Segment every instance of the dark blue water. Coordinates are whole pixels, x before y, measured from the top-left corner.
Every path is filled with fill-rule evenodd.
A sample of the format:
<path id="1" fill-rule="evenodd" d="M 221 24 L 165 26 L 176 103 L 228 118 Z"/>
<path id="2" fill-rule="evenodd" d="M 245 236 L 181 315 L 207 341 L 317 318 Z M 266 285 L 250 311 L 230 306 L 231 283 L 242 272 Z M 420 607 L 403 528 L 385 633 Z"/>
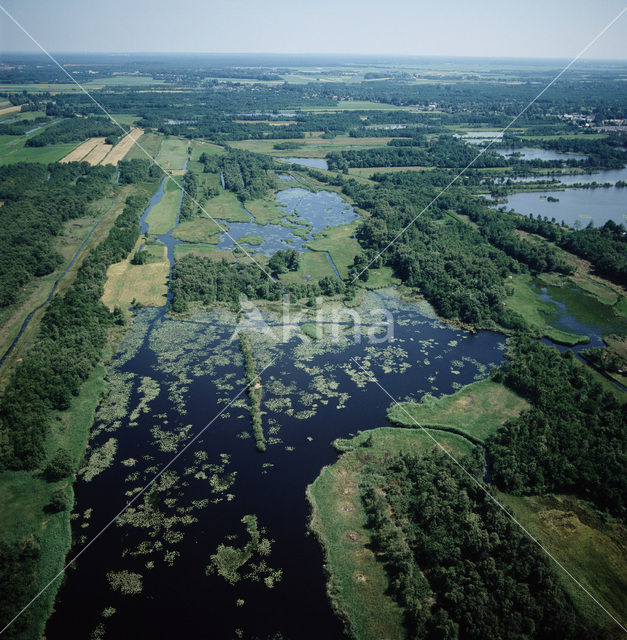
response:
<path id="1" fill-rule="evenodd" d="M 286 639 L 343 638 L 341 626 L 326 598 L 322 553 L 315 539 L 307 534 L 308 507 L 304 492 L 323 466 L 337 459 L 330 442 L 365 429 L 385 425 L 389 398 L 362 374 L 353 356 L 399 399 L 428 392 L 448 393 L 483 376 L 503 359 L 502 337 L 488 332 L 471 334 L 440 323 L 426 306 L 408 305 L 386 292 L 371 293 L 358 312 L 365 323 L 377 319 L 379 306 L 389 309 L 394 321 L 394 341 L 377 344 L 364 338 L 358 344 L 347 335 L 340 341 L 303 342 L 297 335 L 285 342 L 258 333 L 253 339 L 259 368 L 272 363 L 262 374 L 265 435 L 270 443 L 266 454 L 256 452 L 253 438 L 241 438 L 252 430 L 246 402 L 219 418 L 170 470 L 176 474 L 172 488 L 163 491 L 159 508 L 165 519 L 187 508 L 196 521 L 171 527 L 184 535 L 180 541 L 168 541 L 166 529 L 151 530 L 127 523 L 109 530 L 82 556 L 60 592 L 56 610 L 47 627 L 47 638 L 86 637 L 102 622 L 109 637 L 195 637 L 230 638 L 241 628 L 245 638 L 262 637 L 281 631 Z M 200 315 L 187 322 L 166 319 L 164 310 L 148 309 L 139 313 L 117 356 L 107 368 L 111 391 L 98 412 L 90 445 L 93 451 L 111 438 L 118 440 L 114 463 L 90 481 L 78 480 L 76 514 L 92 508 L 91 517 L 74 520 L 74 537 L 89 540 L 126 502 L 133 491 L 143 485 L 178 449 L 213 418 L 243 386 L 243 370 L 237 339 L 231 340 L 238 318 L 222 310 Z M 219 543 L 244 544 L 242 516 L 253 512 L 275 541 L 267 563 L 283 570 L 283 578 L 271 589 L 258 582 L 243 580 L 232 587 L 217 575 L 206 576 L 204 570 Z M 237 471 L 231 498 L 194 509 L 192 501 L 215 497 L 206 478 L 196 474 L 195 455 L 199 450 L 213 464 L 225 453 L 231 457 L 225 471 Z M 105 574 L 123 569 L 142 574 L 143 588 L 141 595 L 122 595 L 110 588 Z M 149 378 L 159 387 L 158 396 L 142 405 L 141 384 Z M 163 434 L 184 435 L 171 452 L 160 450 Z M 162 542 L 164 549 L 134 556 L 142 543 Z M 270 328 L 279 336 L 275 318 L 264 314 Z M 179 552 L 170 565 L 165 560 L 165 551 Z M 102 618 L 106 606 L 117 610 L 110 618 Z M 240 534 L 236 542 L 225 541 L 229 534 Z M 137 460 L 132 467 L 121 463 L 130 458 Z"/>

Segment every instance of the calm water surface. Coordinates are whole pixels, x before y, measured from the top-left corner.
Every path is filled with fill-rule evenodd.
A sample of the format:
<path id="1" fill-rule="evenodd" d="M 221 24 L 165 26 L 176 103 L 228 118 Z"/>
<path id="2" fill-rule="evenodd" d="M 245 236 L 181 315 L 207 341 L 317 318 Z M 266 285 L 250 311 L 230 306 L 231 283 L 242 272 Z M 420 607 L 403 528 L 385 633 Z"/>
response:
<path id="1" fill-rule="evenodd" d="M 356 344 L 349 324 L 338 344 L 329 338 L 310 343 L 300 333 L 285 341 L 268 334 L 255 334 L 255 351 L 260 367 L 271 364 L 261 375 L 264 392 L 264 428 L 270 443 L 267 453 L 258 453 L 249 435 L 251 428 L 245 395 L 217 419 L 194 445 L 169 468 L 167 482 L 160 488 L 157 512 L 140 512 L 106 532 L 70 571 L 47 629 L 47 638 L 86 637 L 101 624 L 109 637 L 232 637 L 241 628 L 246 638 L 263 637 L 281 631 L 287 639 L 342 638 L 341 627 L 326 598 L 321 552 L 316 541 L 307 534 L 308 507 L 304 488 L 316 478 L 322 466 L 336 460 L 331 440 L 384 424 L 389 400 L 362 372 L 353 357 L 398 397 L 448 393 L 487 374 L 503 358 L 503 337 L 485 331 L 473 335 L 439 322 L 428 305 L 405 304 L 391 291 L 370 293 L 358 313 L 365 323 L 381 319 L 380 307 L 388 309 L 394 320 L 394 341 L 377 344 L 364 337 Z M 238 317 L 223 310 L 200 315 L 187 322 L 168 319 L 163 310 L 146 309 L 139 313 L 120 350 L 108 368 L 109 394 L 97 412 L 88 458 L 101 455 L 114 442 L 112 462 L 101 469 L 91 463 L 77 484 L 76 518 L 73 523 L 77 552 L 189 439 L 215 417 L 243 387 L 243 368 L 237 339 L 231 341 Z M 262 583 L 244 579 L 232 586 L 216 575 L 205 576 L 205 568 L 220 542 L 243 545 L 246 539 L 241 517 L 253 512 L 274 542 L 267 563 L 283 570 L 283 579 L 270 590 Z M 110 588 L 108 573 L 125 571 L 141 575 L 142 593 L 128 596 Z M 215 491 L 206 464 L 219 465 L 227 459 L 218 475 L 236 472 L 234 483 L 225 491 Z M 265 313 L 271 332 L 278 319 Z M 101 615 L 108 606 L 116 610 L 109 618 Z M 187 514 L 189 523 L 176 520 Z M 227 535 L 239 536 L 229 543 Z"/>

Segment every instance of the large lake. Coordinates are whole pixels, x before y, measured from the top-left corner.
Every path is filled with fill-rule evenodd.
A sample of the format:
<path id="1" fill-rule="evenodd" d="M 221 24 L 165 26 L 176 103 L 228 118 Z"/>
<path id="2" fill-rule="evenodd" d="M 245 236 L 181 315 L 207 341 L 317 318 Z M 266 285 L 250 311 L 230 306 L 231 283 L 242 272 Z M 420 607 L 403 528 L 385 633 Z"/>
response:
<path id="1" fill-rule="evenodd" d="M 585 189 L 567 189 L 560 191 L 528 192 L 515 193 L 506 198 L 505 207 L 526 215 L 531 214 L 545 216 L 550 219 L 554 218 L 559 222 L 564 221 L 571 226 L 587 226 L 592 220 L 596 226 L 600 226 L 609 220 L 619 223 L 627 224 L 627 188 L 611 186 Z M 602 171 L 589 174 L 566 175 L 555 177 L 559 182 L 565 185 L 579 183 L 614 183 L 627 180 L 627 168 Z M 538 176 L 529 178 L 517 178 L 513 180 L 521 182 L 543 180 L 548 178 Z M 548 195 L 558 199 L 558 202 L 548 201 Z"/>

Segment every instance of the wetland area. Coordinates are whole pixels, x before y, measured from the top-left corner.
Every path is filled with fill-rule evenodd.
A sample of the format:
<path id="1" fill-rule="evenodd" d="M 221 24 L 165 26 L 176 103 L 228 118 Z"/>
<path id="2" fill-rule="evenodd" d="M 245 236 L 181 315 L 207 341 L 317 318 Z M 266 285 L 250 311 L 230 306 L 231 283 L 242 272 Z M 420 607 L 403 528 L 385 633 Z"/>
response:
<path id="1" fill-rule="evenodd" d="M 0 243 L 0 341 L 7 356 L 0 360 L 0 621 L 15 640 L 208 637 L 229 640 L 395 640 L 445 638 L 614 639 L 625 612 L 625 397 L 627 377 L 627 220 L 624 68 L 616 61 L 569 69 L 570 81 L 552 83 L 539 104 L 529 102 L 557 71 L 554 62 L 380 60 L 376 59 L 153 56 L 99 56 L 71 67 L 113 116 L 95 114 L 93 100 L 56 76 L 58 70 L 19 57 L 2 67 L 0 142 L 0 212 L 6 224 Z"/>

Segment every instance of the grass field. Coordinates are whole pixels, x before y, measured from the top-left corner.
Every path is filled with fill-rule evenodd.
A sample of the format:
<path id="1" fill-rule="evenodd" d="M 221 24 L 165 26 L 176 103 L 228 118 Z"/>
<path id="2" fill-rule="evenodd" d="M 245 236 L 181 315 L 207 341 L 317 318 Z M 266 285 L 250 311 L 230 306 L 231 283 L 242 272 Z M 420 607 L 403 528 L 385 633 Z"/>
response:
<path id="1" fill-rule="evenodd" d="M 306 251 L 301 254 L 300 265 L 297 271 L 281 274 L 280 279 L 285 282 L 315 282 L 326 276 L 333 278 L 336 277 L 326 254 L 320 252 Z"/>
<path id="2" fill-rule="evenodd" d="M 528 402 L 502 384 L 494 382 L 488 379 L 467 385 L 454 394 L 436 398 L 428 394 L 423 397 L 420 403 L 412 402 L 403 402 L 398 405 L 393 405 L 388 411 L 388 418 L 392 423 L 413 428 L 419 428 L 416 424 L 423 426 L 453 428 L 478 440 L 484 440 L 498 429 L 506 420 L 518 416 L 520 412 L 529 407 Z"/>
<path id="3" fill-rule="evenodd" d="M 400 640 L 406 638 L 402 610 L 387 593 L 388 579 L 383 566 L 370 548 L 371 539 L 360 497 L 360 490 L 364 480 L 361 474 L 364 464 L 378 457 L 383 458 L 400 452 L 420 454 L 435 446 L 425 433 L 419 431 L 385 427 L 362 433 L 350 442 L 356 449 L 342 455 L 336 463 L 323 469 L 312 485 L 306 490 L 312 509 L 310 525 L 324 549 L 326 568 L 329 574 L 327 589 L 333 605 L 357 640 Z M 463 437 L 439 432 L 437 437 L 447 448 L 459 455 L 471 451 L 471 446 Z M 371 433 L 372 445 L 366 450 L 360 446 Z"/>
<path id="4" fill-rule="evenodd" d="M 220 194 L 207 200 L 203 206 L 205 212 L 214 219 L 221 220 L 225 220 L 228 222 L 249 222 L 250 218 L 243 209 L 235 194 L 226 190 L 222 190 Z"/>
<path id="5" fill-rule="evenodd" d="M 0 145 L 0 165 L 12 164 L 20 162 L 37 162 L 46 164 L 58 161 L 74 149 L 75 143 L 51 145 L 40 147 L 25 147 L 24 144 L 27 138 L 23 138 L 10 145 Z"/>
<path id="6" fill-rule="evenodd" d="M 369 277 L 367 282 L 363 282 L 359 280 L 355 283 L 368 289 L 379 289 L 399 285 L 401 284 L 401 280 L 395 276 L 392 267 L 384 266 L 379 268 L 369 270 Z"/>
<path id="7" fill-rule="evenodd" d="M 328 251 L 341 277 L 345 279 L 348 275 L 349 266 L 353 263 L 355 257 L 360 251 L 360 247 L 357 241 L 353 236 L 360 221 L 356 220 L 348 224 L 329 228 L 319 233 L 315 239 L 307 244 L 307 247 L 315 251 Z"/>
<path id="8" fill-rule="evenodd" d="M 619 620 L 627 620 L 627 601 L 624 596 L 627 591 L 627 557 L 624 552 L 624 543 L 627 533 L 623 525 L 602 520 L 597 513 L 583 502 L 568 496 L 518 497 L 498 493 L 498 497 L 511 509 L 515 517 L 538 538 L 545 547 Z M 556 571 L 576 606 L 586 618 L 596 621 L 599 625 L 617 633 L 617 627 L 603 611 L 562 571 L 556 567 Z"/>
<path id="9" fill-rule="evenodd" d="M 245 208 L 253 215 L 257 224 L 261 225 L 265 225 L 269 223 L 277 223 L 288 214 L 286 208 L 279 206 L 274 199 L 259 199 L 257 200 L 247 201 L 245 204 Z"/>
<path id="10" fill-rule="evenodd" d="M 193 218 L 195 219 L 180 222 L 172 234 L 173 237 L 188 242 L 196 242 L 217 244 L 218 240 L 217 234 L 223 233 L 225 229 L 228 229 L 228 225 L 219 225 L 215 222 L 206 218 Z"/>
<path id="11" fill-rule="evenodd" d="M 126 259 L 109 267 L 107 271 L 107 280 L 104 286 L 102 301 L 111 311 L 116 307 L 126 310 L 130 307 L 133 299 L 145 306 L 152 306 L 157 307 L 164 306 L 166 302 L 167 286 L 169 271 L 166 249 L 165 245 L 152 245 L 149 250 L 153 258 L 143 265 L 134 265 L 129 262 L 145 239 L 140 237 L 135 247 Z"/>
<path id="12" fill-rule="evenodd" d="M 220 250 L 212 245 L 202 245 L 187 244 L 175 246 L 175 259 L 179 259 L 188 255 L 193 255 L 201 257 L 207 257 L 217 260 L 225 260 L 231 263 L 236 262 L 244 264 L 252 263 L 251 257 L 244 255 L 239 255 L 230 250 Z M 263 267 L 267 262 L 267 257 L 262 254 L 255 254 L 254 261 Z"/>
<path id="13" fill-rule="evenodd" d="M 144 133 L 138 140 L 138 144 L 141 146 L 135 145 L 132 146 L 125 158 L 126 160 L 137 159 L 147 159 L 147 155 L 140 147 L 140 146 L 147 152 L 150 157 L 154 159 L 158 154 L 161 144 L 164 139 L 163 135 L 150 132 L 148 133 Z"/>
<path id="14" fill-rule="evenodd" d="M 420 172 L 432 170 L 434 167 L 411 166 L 407 167 L 381 167 L 349 168 L 349 176 L 356 176 L 366 178 L 370 178 L 377 173 L 394 173 L 410 171 L 415 172 Z"/>
<path id="15" fill-rule="evenodd" d="M 171 179 L 166 179 L 164 187 L 164 194 L 159 202 L 151 208 L 146 217 L 146 221 L 148 225 L 148 231 L 150 235 L 160 235 L 166 233 L 175 226 L 181 194 L 180 187 Z"/>
<path id="16" fill-rule="evenodd" d="M 506 300 L 506 306 L 521 315 L 532 329 L 540 335 L 560 344 L 571 346 L 589 341 L 587 336 L 580 336 L 553 328 L 547 324 L 545 317 L 554 311 L 554 306 L 540 299 L 532 290 L 530 286 L 532 281 L 531 276 L 527 274 L 515 274 L 512 279 L 507 281 L 506 285 L 512 287 L 514 291 L 513 296 L 508 296 Z"/>
<path id="17" fill-rule="evenodd" d="M 387 144 L 391 137 L 356 138 L 343 135 L 330 139 L 326 139 L 318 135 L 297 140 L 302 146 L 298 149 L 292 151 L 278 150 L 274 149 L 274 145 L 281 142 L 294 142 L 294 140 L 273 139 L 269 140 L 251 140 L 235 141 L 228 143 L 233 147 L 277 157 L 297 157 L 322 158 L 332 151 L 365 149 L 388 145 Z"/>
<path id="18" fill-rule="evenodd" d="M 201 140 L 194 140 L 189 143 L 192 149 L 191 158 L 192 162 L 198 162 L 200 157 L 204 152 L 208 155 L 219 155 L 225 153 L 225 149 L 219 145 Z"/>
<path id="19" fill-rule="evenodd" d="M 188 156 L 187 151 L 189 144 L 188 140 L 172 137 L 164 138 L 158 160 L 161 167 L 166 170 L 173 171 L 182 171 Z"/>

